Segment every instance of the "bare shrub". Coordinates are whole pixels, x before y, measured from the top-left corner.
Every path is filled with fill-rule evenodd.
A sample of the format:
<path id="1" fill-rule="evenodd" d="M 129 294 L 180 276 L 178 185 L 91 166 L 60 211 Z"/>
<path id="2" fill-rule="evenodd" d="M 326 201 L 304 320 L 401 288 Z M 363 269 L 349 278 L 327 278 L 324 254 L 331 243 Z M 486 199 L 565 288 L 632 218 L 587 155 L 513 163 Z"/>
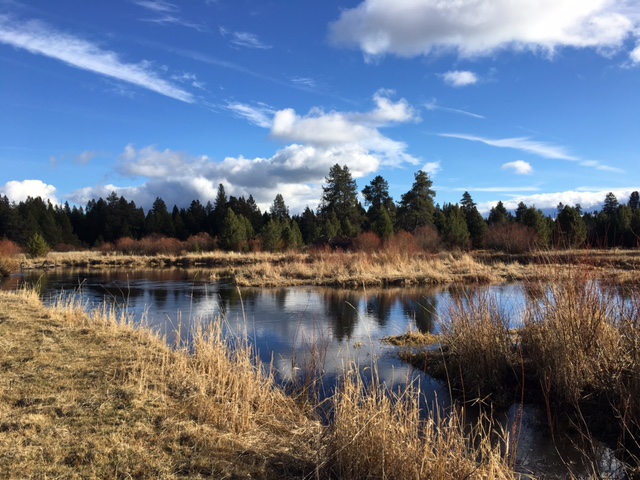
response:
<path id="1" fill-rule="evenodd" d="M 192 235 L 186 240 L 184 244 L 184 248 L 186 251 L 198 253 L 203 252 L 208 252 L 213 251 L 217 249 L 217 244 L 216 240 L 207 233 L 201 232 L 196 235 Z"/>
<path id="2" fill-rule="evenodd" d="M 385 245 L 386 250 L 391 254 L 405 256 L 414 256 L 419 254 L 421 250 L 420 243 L 413 234 L 405 231 L 400 231 L 390 238 Z"/>
<path id="3" fill-rule="evenodd" d="M 536 247 L 538 237 L 533 228 L 518 223 L 504 224 L 495 224 L 490 226 L 485 238 L 485 243 L 486 247 L 492 249 L 514 254 L 525 253 Z"/>
<path id="4" fill-rule="evenodd" d="M 612 359 L 620 354 L 620 333 L 614 325 L 619 303 L 618 299 L 608 290 L 600 288 L 594 277 L 586 269 L 566 267 L 564 274 L 546 288 L 543 297 L 528 302 L 525 319 L 525 327 L 522 332 L 522 346 L 525 356 L 531 360 L 544 391 L 553 396 L 562 403 L 577 405 L 588 395 L 595 391 L 606 392 L 611 386 Z"/>
<path id="5" fill-rule="evenodd" d="M 382 240 L 379 235 L 373 232 L 365 232 L 356 237 L 353 242 L 353 246 L 356 251 L 360 251 L 368 253 L 371 253 L 379 251 L 382 245 Z"/>
<path id="6" fill-rule="evenodd" d="M 116 250 L 126 255 L 130 255 L 138 253 L 138 243 L 133 239 L 129 237 L 123 237 L 118 239 L 116 243 Z"/>
<path id="7" fill-rule="evenodd" d="M 435 227 L 431 226 L 423 226 L 416 229 L 413 234 L 417 240 L 420 246 L 420 248 L 426 252 L 431 252 L 433 253 L 438 251 L 441 245 L 441 239 L 440 235 Z"/>

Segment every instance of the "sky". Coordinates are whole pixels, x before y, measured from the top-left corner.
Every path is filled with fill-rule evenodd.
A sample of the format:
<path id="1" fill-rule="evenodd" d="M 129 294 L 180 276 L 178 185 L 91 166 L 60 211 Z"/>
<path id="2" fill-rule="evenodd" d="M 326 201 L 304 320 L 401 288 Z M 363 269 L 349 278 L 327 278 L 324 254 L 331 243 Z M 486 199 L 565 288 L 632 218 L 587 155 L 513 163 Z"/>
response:
<path id="1" fill-rule="evenodd" d="M 318 206 L 330 167 L 347 165 L 360 191 L 379 174 L 388 182 L 390 194 L 397 201 L 413 186 L 415 172 L 425 170 L 433 181 L 437 204 L 458 203 L 466 190 L 484 214 L 500 200 L 511 210 L 521 201 L 551 212 L 559 203 L 581 205 L 585 211 L 598 209 L 609 191 L 624 203 L 640 185 L 640 2 L 633 0 L 223 0 L 0 0 L 0 193 L 16 203 L 35 196 L 79 206 L 114 192 L 148 210 L 158 196 L 171 207 L 188 207 L 193 200 L 214 201 L 220 183 L 233 196 L 252 196 L 264 212 L 280 192 L 292 214 Z"/>

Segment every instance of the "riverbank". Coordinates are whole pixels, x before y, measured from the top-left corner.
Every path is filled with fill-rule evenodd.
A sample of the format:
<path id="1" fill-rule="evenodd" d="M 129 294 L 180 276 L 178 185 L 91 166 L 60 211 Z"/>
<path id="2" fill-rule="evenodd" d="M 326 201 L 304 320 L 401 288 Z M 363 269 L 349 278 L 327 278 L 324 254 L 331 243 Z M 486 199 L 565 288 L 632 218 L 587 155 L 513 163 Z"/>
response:
<path id="1" fill-rule="evenodd" d="M 0 368 L 0 478 L 251 478 L 274 479 L 330 478 L 350 479 L 379 478 L 470 478 L 515 478 L 508 456 L 481 426 L 464 425 L 454 411 L 441 419 L 420 412 L 418 392 L 390 393 L 381 386 L 365 387 L 354 369 L 348 369 L 337 393 L 328 401 L 333 415 L 329 424 L 321 424 L 315 417 L 317 405 L 287 395 L 257 361 L 243 339 L 223 339 L 218 321 L 194 333 L 191 345 L 170 348 L 163 340 L 104 309 L 86 312 L 71 299 L 45 308 L 34 291 L 0 292 L 0 342 L 3 352 Z"/>
<path id="2" fill-rule="evenodd" d="M 241 253 L 220 251 L 174 255 L 133 256 L 115 253 L 85 252 L 51 253 L 44 259 L 20 259 L 22 269 L 43 268 L 112 269 L 160 268 L 183 268 L 202 272 L 215 280 L 225 280 L 239 286 L 266 287 L 309 285 L 350 287 L 348 288 L 422 285 L 469 284 L 484 284 L 531 280 L 552 280 L 558 268 L 570 265 L 579 265 L 601 280 L 613 284 L 640 284 L 640 250 L 581 250 L 532 252 L 528 254 L 510 255 L 488 251 L 427 253 L 389 251 L 371 252 L 349 252 L 325 250 L 316 250 L 308 252 L 269 253 L 265 252 Z"/>

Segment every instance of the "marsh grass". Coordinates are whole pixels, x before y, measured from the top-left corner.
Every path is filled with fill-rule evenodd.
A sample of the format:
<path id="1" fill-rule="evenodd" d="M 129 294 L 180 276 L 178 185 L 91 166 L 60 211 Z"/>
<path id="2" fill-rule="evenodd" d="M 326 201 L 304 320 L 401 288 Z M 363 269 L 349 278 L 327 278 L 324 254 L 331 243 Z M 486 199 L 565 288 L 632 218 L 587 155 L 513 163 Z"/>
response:
<path id="1" fill-rule="evenodd" d="M 456 413 L 423 415 L 417 386 L 397 393 L 387 390 L 376 377 L 366 385 L 353 366 L 330 399 L 332 414 L 328 424 L 321 424 L 314 415 L 318 405 L 308 403 L 309 397 L 289 397 L 275 382 L 272 369 L 259 363 L 245 335 L 230 335 L 220 318 L 204 321 L 193 331 L 191 343 L 168 346 L 163 338 L 134 322 L 125 309 L 105 306 L 87 312 L 80 295 L 62 295 L 46 309 L 34 289 L 14 293 L 0 292 L 0 341 L 3 353 L 0 369 L 0 478 L 285 478 L 408 478 L 514 478 L 505 451 L 506 436 L 497 443 L 484 427 L 468 427 Z"/>
<path id="2" fill-rule="evenodd" d="M 331 477 L 350 480 L 375 478 L 382 479 L 478 479 L 483 478 L 500 479 L 517 478 L 509 463 L 507 434 L 497 442 L 482 421 L 470 427 L 464 423 L 462 414 L 455 410 L 441 415 L 441 411 L 433 410 L 425 417 L 420 408 L 420 389 L 415 385 L 411 385 L 401 392 L 393 392 L 380 383 L 375 374 L 370 382 L 365 381 L 357 366 L 352 366 L 346 373 L 334 399 L 335 417 L 329 428 L 327 443 L 327 457 L 322 471 Z"/>
<path id="3" fill-rule="evenodd" d="M 402 353 L 407 361 L 448 382 L 462 399 L 507 405 L 527 401 L 538 403 L 545 409 L 553 438 L 560 439 L 568 429 L 580 433 L 580 446 L 595 478 L 603 475 L 596 460 L 597 439 L 606 442 L 626 464 L 626 475 L 639 474 L 640 464 L 640 297 L 637 289 L 625 287 L 614 288 L 602 281 L 595 270 L 583 265 L 559 268 L 544 264 L 545 275 L 537 275 L 525 285 L 526 299 L 522 312 L 512 312 L 522 317 L 522 327 L 516 331 L 510 329 L 510 312 L 505 312 L 496 298 L 484 292 L 474 294 L 472 289 L 453 290 L 451 304 L 439 321 L 441 326 L 440 349 L 427 348 L 406 350 Z"/>

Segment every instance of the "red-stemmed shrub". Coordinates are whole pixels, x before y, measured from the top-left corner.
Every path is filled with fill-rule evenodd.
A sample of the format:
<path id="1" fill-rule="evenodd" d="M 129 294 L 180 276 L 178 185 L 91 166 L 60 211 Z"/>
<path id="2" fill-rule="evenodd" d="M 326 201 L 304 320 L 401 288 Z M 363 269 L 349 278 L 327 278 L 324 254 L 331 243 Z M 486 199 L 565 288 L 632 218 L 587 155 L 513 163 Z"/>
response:
<path id="1" fill-rule="evenodd" d="M 356 237 L 353 242 L 353 246 L 356 251 L 360 251 L 368 253 L 372 253 L 376 252 L 380 250 L 382 245 L 382 240 L 379 235 L 373 232 L 365 232 Z"/>

